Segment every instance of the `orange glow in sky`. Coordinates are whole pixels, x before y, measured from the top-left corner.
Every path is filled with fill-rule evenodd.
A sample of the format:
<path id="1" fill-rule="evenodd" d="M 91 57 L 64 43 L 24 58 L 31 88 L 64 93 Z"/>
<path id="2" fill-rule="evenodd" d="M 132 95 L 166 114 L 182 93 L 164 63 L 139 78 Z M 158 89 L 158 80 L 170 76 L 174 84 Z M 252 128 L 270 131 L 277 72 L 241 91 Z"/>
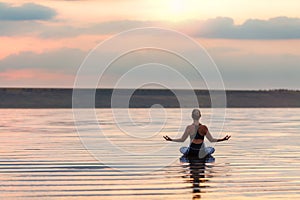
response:
<path id="1" fill-rule="evenodd" d="M 265 1 L 255 0 L 249 1 L 227 0 L 165 0 L 161 1 L 143 0 L 137 0 L 111 1 L 107 0 L 101 1 L 94 0 L 80 1 L 61 1 L 46 0 L 42 1 L 35 1 L 35 3 L 51 7 L 55 9 L 59 15 L 57 19 L 66 20 L 73 23 L 87 23 L 103 21 L 108 21 L 120 19 L 129 19 L 133 20 L 137 19 L 142 20 L 160 20 L 181 21 L 189 19 L 201 19 L 214 18 L 218 16 L 233 17 L 237 23 L 241 23 L 250 18 L 266 19 L 278 16 L 299 17 L 300 2 L 297 0 L 291 0 L 287 1 L 279 0 Z M 5 0 L 5 2 L 15 5 L 20 5 L 24 3 L 34 2 L 30 0 L 19 0 L 17 4 L 15 0 Z"/>

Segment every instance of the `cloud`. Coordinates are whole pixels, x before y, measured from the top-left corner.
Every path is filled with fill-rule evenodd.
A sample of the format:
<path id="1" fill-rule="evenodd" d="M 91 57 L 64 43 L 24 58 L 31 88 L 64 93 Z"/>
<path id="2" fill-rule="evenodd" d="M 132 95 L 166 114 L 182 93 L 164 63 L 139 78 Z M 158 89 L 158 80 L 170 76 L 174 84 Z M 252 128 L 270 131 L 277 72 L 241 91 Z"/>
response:
<path id="1" fill-rule="evenodd" d="M 42 54 L 30 52 L 21 52 L 20 54 L 16 54 L 12 55 L 0 60 L 0 72 L 3 72 L 7 70 L 35 69 L 42 69 L 49 70 L 55 72 L 60 72 L 70 74 L 75 74 L 87 53 L 83 51 L 78 49 L 66 48 L 61 49 L 47 52 L 40 53 Z"/>
<path id="2" fill-rule="evenodd" d="M 291 54 L 262 54 L 252 53 L 240 55 L 234 55 L 218 56 L 219 52 L 215 52 L 211 51 L 211 55 L 216 63 L 220 71 L 226 87 L 231 89 L 256 88 L 264 89 L 275 88 L 287 88 L 294 89 L 299 88 L 299 79 L 300 69 L 299 67 L 300 59 L 299 55 Z"/>
<path id="3" fill-rule="evenodd" d="M 22 80 L 30 80 L 34 79 L 37 81 L 41 81 L 50 80 L 48 81 L 54 80 L 58 80 L 64 78 L 64 79 L 68 78 L 74 78 L 74 76 L 70 75 L 66 75 L 62 73 L 53 72 L 53 71 L 45 69 L 13 69 L 11 70 L 5 70 L 4 72 L 0 72 L 0 77 L 4 79 L 9 81 Z"/>
<path id="4" fill-rule="evenodd" d="M 222 56 L 224 52 L 228 50 L 227 48 L 213 48 L 209 50 L 220 71 L 226 87 L 232 89 L 251 89 L 258 88 L 262 89 L 277 88 L 299 88 L 299 77 L 300 69 L 299 67 L 300 59 L 299 55 L 287 53 L 277 54 L 271 54 L 249 53 L 234 55 L 236 54 L 226 54 L 226 56 Z M 63 49 L 41 53 L 25 52 L 18 54 L 12 55 L 0 60 L 0 84 L 2 87 L 21 86 L 27 87 L 32 86 L 60 87 L 72 87 L 75 75 L 87 53 L 79 49 L 65 48 Z M 202 84 L 202 80 L 195 80 L 194 75 L 184 63 L 178 61 L 173 57 L 156 52 L 150 55 L 142 53 L 125 57 L 112 64 L 111 69 L 105 72 L 109 75 L 115 75 L 116 77 L 109 76 L 104 79 L 108 87 L 121 74 L 127 71 L 130 67 L 145 63 L 148 57 L 156 60 L 158 56 L 162 56 L 159 60 L 164 59 L 171 66 L 175 69 L 182 67 L 184 68 L 184 73 L 192 83 L 194 80 L 196 85 Z M 147 73 L 149 78 L 157 76 L 155 74 Z M 174 80 L 170 78 L 170 82 L 178 83 Z M 228 49 L 234 52 L 237 49 Z"/>
<path id="5" fill-rule="evenodd" d="M 232 18 L 222 17 L 212 19 L 192 21 L 187 21 L 178 25 L 171 24 L 166 22 L 158 21 L 123 20 L 102 22 L 85 26 L 73 26 L 66 24 L 49 25 L 35 21 L 19 21 L 15 22 L 7 21 L 0 21 L 1 28 L 0 35 L 5 36 L 29 34 L 35 34 L 42 38 L 62 38 L 75 37 L 81 35 L 100 35 L 115 34 L 129 29 L 136 28 L 153 26 L 160 27 L 169 28 L 181 31 L 195 37 L 206 38 L 236 39 L 267 40 L 296 39 L 300 39 L 300 18 L 276 17 L 268 20 L 250 19 L 237 26 Z"/>
<path id="6" fill-rule="evenodd" d="M 78 27 L 62 24 L 54 26 L 52 25 L 50 26 L 44 23 L 36 21 L 0 21 L 0 25 L 1 27 L 0 32 L 0 36 L 14 36 L 19 35 L 34 34 L 42 38 L 63 38 L 74 37 L 82 35 L 99 35 L 114 34 L 130 29 L 134 28 L 154 26 L 160 23 L 156 22 L 148 21 L 126 20 L 119 21 L 111 21 L 98 23 L 87 26 L 82 27 L 78 26 Z"/>
<path id="7" fill-rule="evenodd" d="M 72 75 L 56 72 L 50 70 L 44 69 L 13 69 L 11 70 L 6 70 L 3 72 L 0 71 L 0 83 L 1 87 L 56 87 L 69 87 L 73 85 L 74 79 L 74 75 Z"/>
<path id="8" fill-rule="evenodd" d="M 23 52 L 19 54 L 12 55 L 0 60 L 0 86 L 3 87 L 72 87 L 74 80 L 76 74 L 79 67 L 87 53 L 78 49 L 65 48 L 47 52 L 39 53 L 27 52 Z"/>
<path id="9" fill-rule="evenodd" d="M 235 25 L 233 18 L 219 17 L 218 18 L 195 22 L 194 22 L 189 25 L 194 26 L 194 30 L 195 30 L 194 35 L 198 37 L 211 38 L 237 39 L 293 39 L 300 39 L 300 18 L 296 18 L 280 17 L 272 18 L 268 20 L 249 19 L 240 25 Z"/>
<path id="10" fill-rule="evenodd" d="M 44 6 L 33 3 L 27 3 L 20 6 L 12 6 L 9 4 L 4 3 L 0 2 L 0 20 L 15 21 L 37 20 L 49 20 L 53 18 L 56 14 L 56 12 L 54 9 Z"/>
<path id="11" fill-rule="evenodd" d="M 46 28 L 46 26 L 36 21 L 1 21 L 0 19 L 0 36 L 22 36 L 31 35 L 37 32 Z"/>
<path id="12" fill-rule="evenodd" d="M 156 26 L 154 25 L 159 23 L 158 22 L 150 21 L 127 20 L 122 20 L 118 21 L 113 21 L 103 22 L 95 24 L 93 24 L 87 27 L 81 27 L 65 26 L 61 26 L 54 28 L 52 27 L 42 32 L 41 32 L 40 36 L 44 38 L 54 38 L 69 37 L 73 37 L 75 36 L 89 34 L 87 35 L 106 34 L 115 34 L 125 30 L 142 27 Z"/>

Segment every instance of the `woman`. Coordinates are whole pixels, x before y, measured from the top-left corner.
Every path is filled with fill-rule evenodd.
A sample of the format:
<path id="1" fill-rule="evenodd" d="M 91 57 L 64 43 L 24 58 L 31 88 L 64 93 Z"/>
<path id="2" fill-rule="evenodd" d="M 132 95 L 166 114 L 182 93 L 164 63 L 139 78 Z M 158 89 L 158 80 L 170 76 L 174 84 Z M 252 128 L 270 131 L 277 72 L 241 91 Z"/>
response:
<path id="1" fill-rule="evenodd" d="M 220 139 L 213 138 L 212 136 L 205 125 L 200 124 L 199 119 L 200 121 L 201 113 L 199 109 L 194 109 L 192 112 L 192 116 L 193 122 L 192 124 L 187 126 L 184 133 L 181 138 L 175 139 L 173 139 L 168 136 L 163 136 L 167 141 L 180 142 L 184 142 L 187 138 L 189 135 L 191 142 L 189 148 L 185 147 L 180 148 L 181 153 L 182 153 L 188 156 L 198 156 L 201 158 L 205 157 L 207 154 L 211 154 L 214 152 L 214 148 L 210 147 L 205 148 L 203 144 L 205 135 L 209 141 L 212 142 L 219 142 L 223 141 L 228 140 L 231 136 L 226 135 L 224 138 Z"/>

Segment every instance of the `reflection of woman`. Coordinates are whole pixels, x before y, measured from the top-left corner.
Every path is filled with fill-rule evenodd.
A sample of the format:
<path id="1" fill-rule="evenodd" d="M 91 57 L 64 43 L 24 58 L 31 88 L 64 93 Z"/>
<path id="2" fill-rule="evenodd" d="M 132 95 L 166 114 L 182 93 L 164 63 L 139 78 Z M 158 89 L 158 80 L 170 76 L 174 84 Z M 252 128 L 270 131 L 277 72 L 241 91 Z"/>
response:
<path id="1" fill-rule="evenodd" d="M 203 193 L 204 192 L 200 190 L 207 187 L 211 187 L 206 184 L 204 185 L 200 185 L 203 183 L 207 181 L 208 181 L 208 179 L 213 177 L 210 171 L 214 166 L 215 165 L 206 165 L 205 162 L 204 163 L 202 159 L 195 158 L 191 158 L 187 161 L 188 160 L 182 160 L 180 157 L 180 162 L 184 163 L 182 166 L 185 172 L 183 176 L 182 177 L 186 183 L 190 183 L 192 184 L 192 188 L 193 198 L 191 199 L 201 199 L 201 193 Z M 210 167 L 210 170 L 206 169 Z M 188 165 L 185 164 L 188 163 Z"/>
<path id="2" fill-rule="evenodd" d="M 191 156 L 199 156 L 201 150 L 204 150 L 204 156 L 201 157 L 203 157 L 208 154 L 210 154 L 214 152 L 214 148 L 210 147 L 206 148 L 202 148 L 204 147 L 203 143 L 205 135 L 210 142 L 219 142 L 223 141 L 228 140 L 231 136 L 226 135 L 224 138 L 220 139 L 213 138 L 208 129 L 205 125 L 200 124 L 199 119 L 200 121 L 201 113 L 199 109 L 194 109 L 192 112 L 192 116 L 193 122 L 192 124 L 187 126 L 184 133 L 181 138 L 175 139 L 173 139 L 168 136 L 163 136 L 167 141 L 182 142 L 184 142 L 187 138 L 189 135 L 191 142 L 189 148 L 181 148 L 181 152 L 186 155 Z"/>
<path id="3" fill-rule="evenodd" d="M 192 159 L 191 158 L 189 166 L 190 170 L 190 175 L 193 185 L 193 190 L 194 196 L 193 194 L 193 199 L 199 199 L 201 198 L 200 193 L 201 193 L 200 188 L 200 184 L 201 182 L 205 182 L 205 163 L 204 163 L 197 159 L 196 160 Z"/>

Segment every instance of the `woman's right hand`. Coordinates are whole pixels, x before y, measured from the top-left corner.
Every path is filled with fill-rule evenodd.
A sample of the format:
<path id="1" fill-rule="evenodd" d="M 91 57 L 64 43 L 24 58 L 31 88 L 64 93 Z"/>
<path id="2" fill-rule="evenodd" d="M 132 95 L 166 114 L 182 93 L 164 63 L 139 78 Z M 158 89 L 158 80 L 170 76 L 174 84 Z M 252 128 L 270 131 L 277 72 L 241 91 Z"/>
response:
<path id="1" fill-rule="evenodd" d="M 163 136 L 164 139 L 168 141 L 172 141 L 172 140 L 169 136 L 165 135 L 167 136 Z"/>

